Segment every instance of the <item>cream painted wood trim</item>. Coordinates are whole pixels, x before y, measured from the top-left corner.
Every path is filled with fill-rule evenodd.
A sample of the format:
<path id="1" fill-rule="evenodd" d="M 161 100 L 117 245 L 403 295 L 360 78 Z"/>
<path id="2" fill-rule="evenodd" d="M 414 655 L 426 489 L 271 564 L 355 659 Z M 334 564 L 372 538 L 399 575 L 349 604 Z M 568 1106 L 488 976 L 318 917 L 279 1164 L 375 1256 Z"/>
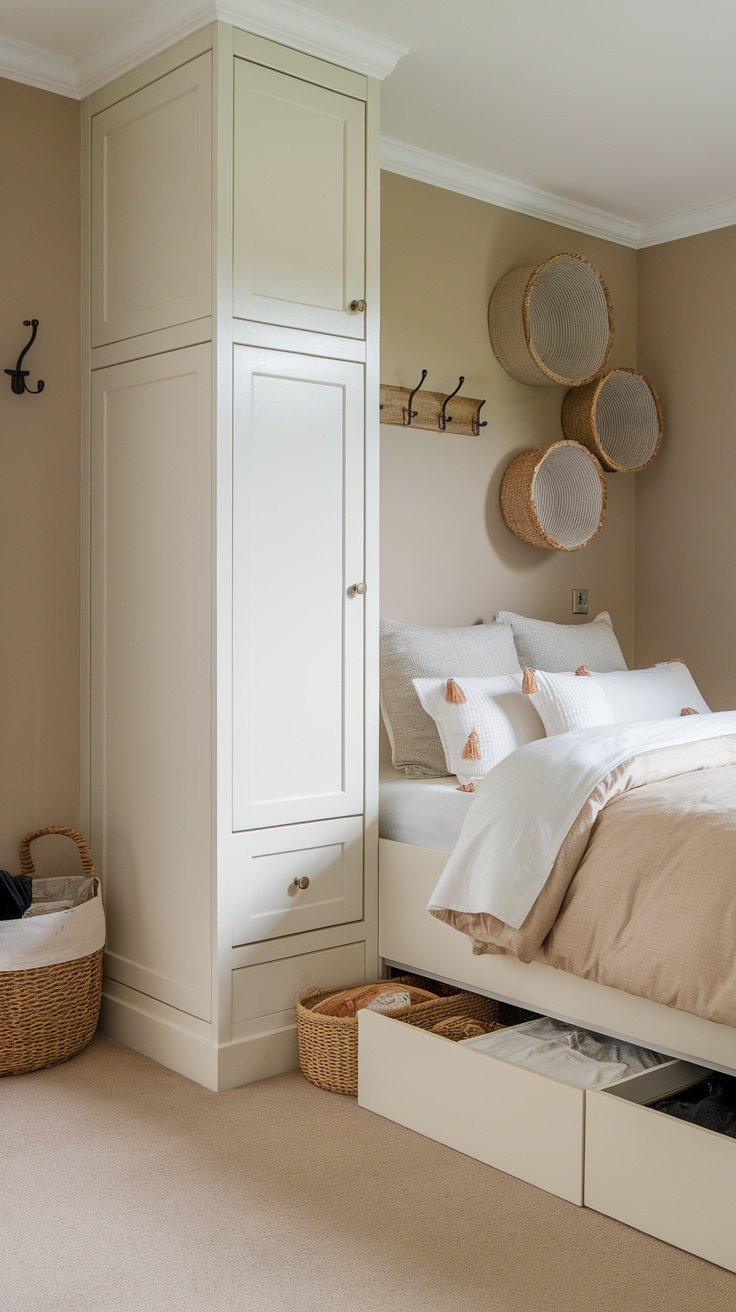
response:
<path id="1" fill-rule="evenodd" d="M 80 506 L 80 816 L 80 829 L 88 835 L 91 830 L 91 486 L 91 378 L 90 367 L 91 321 L 91 118 L 89 102 L 83 102 L 80 116 L 81 146 L 81 304 L 80 327 L 81 399 Z"/>
<path id="2" fill-rule="evenodd" d="M 213 44 L 213 27 L 205 26 L 201 30 L 130 69 L 130 71 L 110 82 L 90 96 L 91 112 L 93 116 L 121 100 L 147 86 L 211 49 Z"/>
<path id="3" fill-rule="evenodd" d="M 361 100 L 365 100 L 367 91 L 367 79 L 346 68 L 314 58 L 310 55 L 241 30 L 237 26 L 233 28 L 233 47 L 235 57 L 293 76 L 304 82 L 312 83 Z"/>
<path id="4" fill-rule="evenodd" d="M 366 341 L 343 337 L 302 329 L 262 323 L 241 319 L 234 319 L 232 325 L 232 340 L 234 344 L 289 352 L 323 358 L 360 363 L 365 363 L 367 351 Z"/>
<path id="5" fill-rule="evenodd" d="M 526 965 L 514 957 L 489 954 L 474 957 L 469 938 L 432 917 L 425 909 L 448 856 L 444 853 L 383 839 L 379 843 L 379 950 L 384 960 L 535 1010 L 644 1045 L 665 1054 L 736 1073 L 736 1030 L 572 975 L 537 962 Z"/>
<path id="6" fill-rule="evenodd" d="M 363 941 L 370 937 L 375 937 L 375 926 L 367 924 L 365 919 L 340 925 L 332 925 L 325 928 L 244 945 L 232 949 L 227 956 L 227 976 L 229 982 L 231 969 L 238 969 L 288 958 L 293 955 L 318 952 L 358 941 Z M 377 978 L 377 973 L 373 970 L 370 977 Z"/>
<path id="7" fill-rule="evenodd" d="M 206 343 L 212 339 L 212 318 L 207 316 L 197 319 L 93 348 L 90 354 L 92 371 Z"/>

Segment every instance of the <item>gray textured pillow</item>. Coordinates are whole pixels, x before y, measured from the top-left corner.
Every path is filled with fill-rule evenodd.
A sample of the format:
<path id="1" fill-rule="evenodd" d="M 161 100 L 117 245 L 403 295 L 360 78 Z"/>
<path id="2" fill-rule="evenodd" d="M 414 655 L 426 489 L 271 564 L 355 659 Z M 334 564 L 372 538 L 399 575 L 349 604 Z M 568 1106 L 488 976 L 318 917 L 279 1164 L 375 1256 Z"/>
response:
<path id="1" fill-rule="evenodd" d="M 413 778 L 447 776 L 448 770 L 444 753 L 434 720 L 422 709 L 411 679 L 427 677 L 488 676 L 520 672 L 520 668 L 510 627 L 502 622 L 455 628 L 427 627 L 382 619 L 381 623 L 380 662 L 381 708 L 391 746 L 393 764 Z"/>
<path id="2" fill-rule="evenodd" d="M 626 670 L 627 666 L 614 632 L 610 615 L 604 611 L 589 622 L 580 624 L 561 624 L 538 620 L 508 612 L 498 612 L 496 620 L 511 626 L 518 655 L 521 665 L 550 672 L 574 672 L 580 665 L 587 665 L 592 671 L 607 672 Z"/>

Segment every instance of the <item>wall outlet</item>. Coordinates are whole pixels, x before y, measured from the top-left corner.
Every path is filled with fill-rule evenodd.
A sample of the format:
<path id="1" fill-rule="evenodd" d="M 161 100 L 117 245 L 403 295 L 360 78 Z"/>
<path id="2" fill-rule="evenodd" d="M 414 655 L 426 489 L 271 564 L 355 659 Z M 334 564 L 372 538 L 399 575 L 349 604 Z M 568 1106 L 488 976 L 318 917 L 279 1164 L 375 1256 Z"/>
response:
<path id="1" fill-rule="evenodd" d="M 572 594 L 572 614 L 588 614 L 588 589 L 574 588 Z"/>

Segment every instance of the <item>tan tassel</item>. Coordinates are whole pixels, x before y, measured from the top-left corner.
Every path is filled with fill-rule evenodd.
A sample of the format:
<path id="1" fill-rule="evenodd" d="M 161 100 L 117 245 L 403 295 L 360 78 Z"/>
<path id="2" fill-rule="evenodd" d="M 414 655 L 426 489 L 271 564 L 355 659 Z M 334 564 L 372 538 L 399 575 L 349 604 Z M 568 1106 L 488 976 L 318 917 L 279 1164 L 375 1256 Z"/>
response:
<path id="1" fill-rule="evenodd" d="M 467 699 L 460 685 L 451 677 L 447 679 L 446 688 L 446 699 L 449 703 L 456 704 L 465 704 Z"/>
<path id="2" fill-rule="evenodd" d="M 577 668 L 575 672 L 576 676 L 585 676 L 590 677 L 590 671 L 587 665 L 582 665 Z"/>
<path id="3" fill-rule="evenodd" d="M 697 709 L 690 707 L 685 707 L 681 709 L 680 716 L 696 715 L 700 713 Z"/>
<path id="4" fill-rule="evenodd" d="M 523 694 L 532 694 L 538 692 L 538 686 L 534 669 L 530 668 L 526 668 L 523 673 L 522 690 Z"/>
<path id="5" fill-rule="evenodd" d="M 474 729 L 470 734 L 461 752 L 461 759 L 466 760 L 481 760 L 481 755 L 479 741 L 477 733 Z"/>
<path id="6" fill-rule="evenodd" d="M 469 793 L 474 793 L 475 789 L 475 782 L 470 782 L 468 783 L 458 785 L 457 790 Z"/>

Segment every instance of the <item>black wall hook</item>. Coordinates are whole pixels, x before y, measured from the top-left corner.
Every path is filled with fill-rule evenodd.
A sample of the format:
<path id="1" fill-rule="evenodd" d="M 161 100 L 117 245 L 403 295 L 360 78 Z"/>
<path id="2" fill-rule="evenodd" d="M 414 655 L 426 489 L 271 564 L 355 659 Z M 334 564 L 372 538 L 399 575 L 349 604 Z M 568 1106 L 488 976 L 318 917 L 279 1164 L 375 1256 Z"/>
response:
<path id="1" fill-rule="evenodd" d="M 439 420 L 439 430 L 445 432 L 447 423 L 453 423 L 453 416 L 446 416 L 446 408 L 448 403 L 460 390 L 465 380 L 465 376 L 460 376 L 458 384 L 454 391 L 446 396 L 442 405 Z"/>
<path id="2" fill-rule="evenodd" d="M 405 426 L 410 426 L 417 413 L 412 407 L 413 399 L 416 393 L 422 386 L 427 376 L 427 369 L 422 369 L 421 377 L 419 382 L 416 386 L 410 393 L 408 398 L 407 407 L 404 413 L 404 422 Z"/>
<path id="3" fill-rule="evenodd" d="M 37 394 L 44 390 L 44 381 L 39 379 L 37 389 L 28 388 L 25 381 L 30 371 L 21 369 L 22 363 L 26 354 L 35 341 L 39 322 L 37 319 L 23 321 L 24 326 L 32 328 L 31 336 L 28 342 L 19 355 L 15 369 L 6 369 L 4 372 L 11 377 L 11 388 L 14 394 L 21 395 L 25 392 Z"/>
<path id="4" fill-rule="evenodd" d="M 481 400 L 473 420 L 473 435 L 478 436 L 481 428 L 487 426 L 487 420 L 480 421 L 480 411 L 485 404 L 485 400 Z"/>

